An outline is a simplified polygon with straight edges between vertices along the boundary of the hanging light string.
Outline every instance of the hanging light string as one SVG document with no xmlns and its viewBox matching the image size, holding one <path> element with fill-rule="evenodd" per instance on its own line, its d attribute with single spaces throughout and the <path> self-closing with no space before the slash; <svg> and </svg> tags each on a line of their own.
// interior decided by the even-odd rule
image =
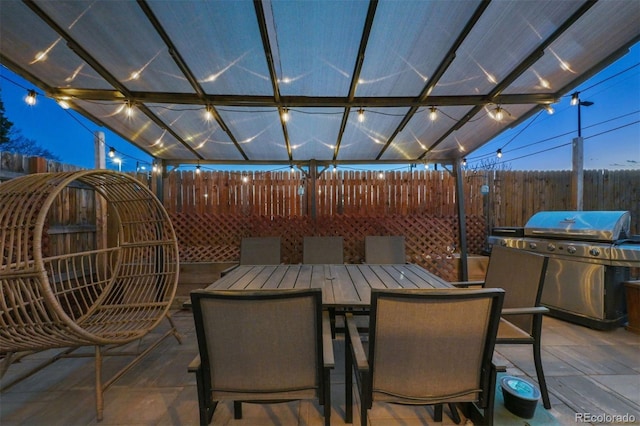
<svg viewBox="0 0 640 426">
<path fill-rule="evenodd" d="M 507 142 L 499 148 L 503 149 L 512 142 L 521 134 L 532 124 L 533 124 L 542 113 L 542 111 L 539 111 L 534 117 L 533 119 L 529 120 L 529 122 L 517 133 Z"/>
<path fill-rule="evenodd" d="M 35 89 L 30 89 L 0 73 L 1 78 L 7 81 L 15 86 L 25 90 L 28 96 L 32 93 L 36 98 L 41 97 L 46 99 L 50 99 L 46 95 L 40 92 Z M 63 108 L 63 111 L 78 124 L 89 133 L 94 136 L 95 131 L 91 129 L 84 123 L 78 119 L 78 117 L 69 110 Z M 120 151 L 117 152 L 121 157 L 151 166 L 153 164 L 147 160 L 140 159 L 135 157 L 131 155 L 126 154 Z M 109 148 L 109 151 L 114 150 L 114 155 L 116 151 L 115 148 L 107 145 L 107 144 L 101 141 L 103 145 L 103 149 Z"/>
</svg>

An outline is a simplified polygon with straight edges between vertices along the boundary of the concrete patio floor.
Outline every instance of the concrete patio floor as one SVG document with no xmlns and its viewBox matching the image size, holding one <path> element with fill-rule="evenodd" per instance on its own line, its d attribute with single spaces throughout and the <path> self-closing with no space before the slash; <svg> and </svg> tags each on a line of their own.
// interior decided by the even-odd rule
<svg viewBox="0 0 640 426">
<path fill-rule="evenodd" d="M 165 340 L 138 364 L 113 384 L 104 394 L 104 419 L 98 423 L 96 418 L 94 388 L 95 370 L 92 357 L 62 359 L 0 393 L 0 424 L 6 425 L 193 425 L 198 424 L 198 414 L 195 377 L 187 372 L 187 366 L 197 353 L 197 345 L 191 311 L 178 310 L 171 314 L 184 341 L 180 345 L 173 337 Z M 547 317 L 543 325 L 543 361 L 553 409 L 546 411 L 540 403 L 532 420 L 520 419 L 505 410 L 499 397 L 496 406 L 496 424 L 531 425 L 591 423 L 595 424 L 622 423 L 633 418 L 635 424 L 640 424 L 640 336 L 620 328 L 610 331 L 599 331 Z M 218 405 L 212 425 L 323 425 L 322 408 L 311 402 L 292 402 L 269 405 L 244 405 L 244 419 L 233 420 L 231 404 Z M 376 404 L 369 412 L 369 424 L 376 426 L 405 426 L 438 424 L 433 421 L 431 408 Z M 524 377 L 536 381 L 530 346 L 502 345 L 497 347 L 495 362 L 507 366 L 507 374 Z M 332 374 L 332 425 L 344 425 L 345 402 L 344 389 L 344 339 L 339 335 L 335 342 L 336 368 Z M 58 351 L 47 351 L 31 355 L 12 365 L 2 380 L 2 387 L 22 373 Z M 130 357 L 107 357 L 104 367 L 105 380 L 127 363 Z M 168 330 L 168 323 L 163 322 L 145 341 Z M 443 424 L 452 424 L 445 407 Z M 354 411 L 354 424 L 359 424 L 358 407 Z M 89 347 L 78 350 L 90 355 L 94 350 Z"/>
</svg>

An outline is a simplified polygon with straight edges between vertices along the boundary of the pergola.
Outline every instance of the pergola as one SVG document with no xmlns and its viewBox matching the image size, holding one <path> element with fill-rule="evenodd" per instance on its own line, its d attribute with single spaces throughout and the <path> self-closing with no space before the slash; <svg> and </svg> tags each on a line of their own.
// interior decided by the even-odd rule
<svg viewBox="0 0 640 426">
<path fill-rule="evenodd" d="M 497 135 L 550 106 L 576 86 L 627 52 L 640 38 L 640 2 L 620 0 L 582 1 L 440 0 L 186 1 L 144 0 L 132 1 L 83 1 L 3 0 L 0 4 L 0 61 L 50 96 L 126 139 L 165 166 L 187 164 L 287 164 L 315 171 L 318 166 L 349 163 L 443 163 L 458 172 L 463 158 Z"/>
</svg>

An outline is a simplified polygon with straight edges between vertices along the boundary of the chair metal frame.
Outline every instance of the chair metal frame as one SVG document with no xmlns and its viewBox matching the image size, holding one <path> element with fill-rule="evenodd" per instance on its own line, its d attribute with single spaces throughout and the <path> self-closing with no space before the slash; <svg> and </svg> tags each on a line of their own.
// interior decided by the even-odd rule
<svg viewBox="0 0 640 426">
<path fill-rule="evenodd" d="M 346 411 L 346 423 L 353 423 L 353 382 L 350 372 L 355 371 L 356 383 L 360 394 L 361 414 L 361 426 L 367 426 L 367 413 L 373 403 L 373 384 L 376 372 L 374 368 L 376 351 L 376 329 L 378 325 L 377 311 L 379 301 L 384 298 L 404 299 L 411 301 L 440 302 L 470 300 L 481 298 L 492 298 L 491 305 L 485 328 L 486 332 L 483 347 L 478 394 L 474 407 L 483 410 L 472 410 L 471 415 L 482 424 L 491 424 L 493 420 L 497 368 L 492 361 L 495 342 L 504 295 L 504 291 L 500 289 L 474 289 L 372 289 L 370 326 L 368 336 L 369 347 L 367 353 L 362 344 L 357 326 L 351 314 L 346 315 L 345 371 Z M 460 395 L 439 395 L 419 397 L 414 395 L 405 397 L 394 395 L 398 399 L 397 403 L 416 405 L 435 405 L 435 421 L 441 421 L 442 404 L 448 403 L 452 410 L 452 415 L 455 420 L 460 421 L 453 404 Z M 419 380 L 429 380 L 427 371 Z"/>
<path fill-rule="evenodd" d="M 276 301 L 291 298 L 313 298 L 316 334 L 317 338 L 315 346 L 316 358 L 316 398 L 323 407 L 325 422 L 325 426 L 330 426 L 331 403 L 330 380 L 330 370 L 334 368 L 335 363 L 328 314 L 322 311 L 322 290 L 318 288 L 310 289 L 249 290 L 237 291 L 214 291 L 198 290 L 191 292 L 192 305 L 199 351 L 199 355 L 189 364 L 188 371 L 196 374 L 200 421 L 200 425 L 206 425 L 211 422 L 218 401 L 212 400 L 211 366 L 209 360 L 209 353 L 201 301 L 208 299 L 226 300 L 235 303 L 243 301 Z M 265 398 L 265 391 L 255 389 L 256 400 L 244 398 L 233 401 L 235 419 L 242 418 L 242 402 L 265 404 L 276 403 L 297 400 L 297 398 Z M 280 393 L 288 391 L 287 389 L 281 389 L 266 393 Z M 252 391 L 243 390 L 244 396 Z"/>
<path fill-rule="evenodd" d="M 521 250 L 498 246 L 494 246 L 490 257 L 486 276 L 484 281 L 457 282 L 453 284 L 457 287 L 481 286 L 485 288 L 507 288 L 502 316 L 495 344 L 527 344 L 532 345 L 534 364 L 544 408 L 550 409 L 551 405 L 542 364 L 541 349 L 541 338 L 543 315 L 550 310 L 540 304 L 549 258 L 543 255 Z M 526 306 L 513 306 L 514 295 L 509 290 L 509 283 L 517 284 L 520 289 L 523 282 L 528 282 L 531 286 L 535 285 L 535 300 Z M 536 275 L 526 274 L 521 279 L 518 275 L 527 265 L 536 267 Z M 509 268 L 509 272 L 500 274 L 499 270 L 504 264 Z M 523 317 L 527 319 L 526 327 L 522 327 Z M 504 319 L 511 316 L 512 320 Z"/>
</svg>

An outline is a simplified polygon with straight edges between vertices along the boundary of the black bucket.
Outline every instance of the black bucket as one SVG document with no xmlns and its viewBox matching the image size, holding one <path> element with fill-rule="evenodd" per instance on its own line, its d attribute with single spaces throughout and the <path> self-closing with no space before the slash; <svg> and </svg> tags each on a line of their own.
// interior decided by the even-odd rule
<svg viewBox="0 0 640 426">
<path fill-rule="evenodd" d="M 540 398 L 540 391 L 536 386 L 529 382 L 520 378 L 512 376 L 505 376 L 500 380 L 505 406 L 510 412 L 522 418 L 531 419 L 534 415 L 536 407 Z"/>
</svg>

